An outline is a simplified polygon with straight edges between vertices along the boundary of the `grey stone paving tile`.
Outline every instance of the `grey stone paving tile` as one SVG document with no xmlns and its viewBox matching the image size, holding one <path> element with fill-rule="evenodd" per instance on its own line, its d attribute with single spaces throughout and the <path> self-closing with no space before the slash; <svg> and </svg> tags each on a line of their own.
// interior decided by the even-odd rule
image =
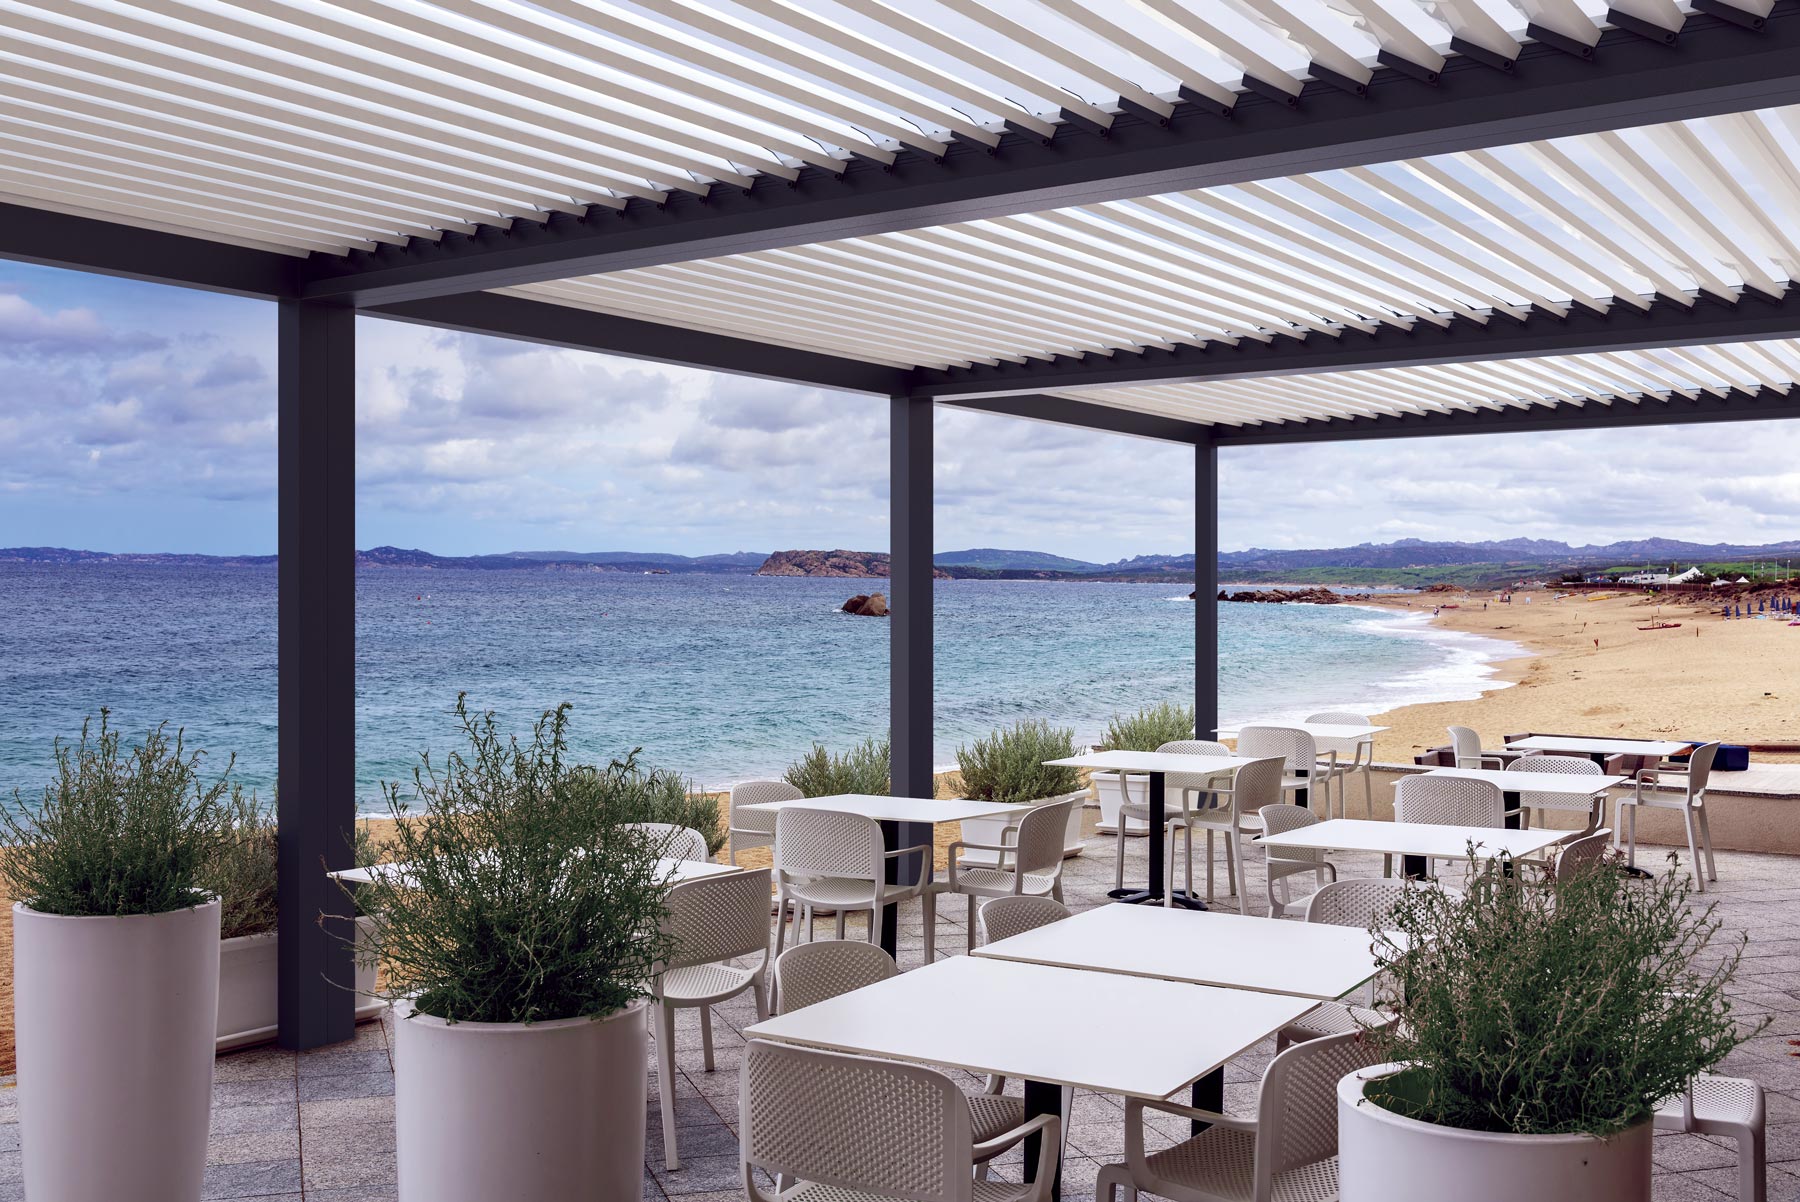
<svg viewBox="0 0 1800 1202">
<path fill-rule="evenodd" d="M 305 1202 L 396 1202 L 398 1196 L 396 1188 L 366 1187 L 357 1187 L 346 1189 L 308 1189 L 304 1196 Z"/>
<path fill-rule="evenodd" d="M 20 1146 L 20 1126 L 15 1123 L 0 1125 L 0 1152 L 10 1152 L 18 1150 Z"/>
<path fill-rule="evenodd" d="M 677 1128 L 676 1146 L 681 1158 L 731 1155 L 739 1155 L 739 1142 L 736 1133 L 721 1122 L 713 1125 Z M 663 1159 L 664 1146 L 660 1123 L 652 1125 L 646 1136 L 646 1159 L 656 1163 Z"/>
<path fill-rule="evenodd" d="M 251 1132 L 262 1132 L 295 1127 L 298 1121 L 298 1105 L 290 1098 L 287 1102 L 270 1104 L 251 1104 L 222 1108 L 215 1104 L 211 1114 L 211 1137 L 231 1136 Z"/>
<path fill-rule="evenodd" d="M 652 1162 L 652 1172 L 658 1185 L 671 1198 L 697 1193 L 720 1192 L 737 1189 L 741 1184 L 741 1163 L 736 1153 L 726 1156 L 682 1157 L 682 1169 L 671 1173 L 662 1168 L 659 1163 Z"/>
<path fill-rule="evenodd" d="M 291 1077 L 284 1079 L 221 1082 L 215 1084 L 213 1094 L 213 1110 L 218 1110 L 241 1106 L 293 1103 L 297 1097 L 295 1081 Z"/>
<path fill-rule="evenodd" d="M 1652 1180 L 1652 1202 L 1721 1202 L 1729 1197 L 1735 1198 L 1735 1191 L 1729 1195 L 1722 1193 L 1700 1179 L 1699 1174 L 1671 1173 L 1656 1173 Z"/>
<path fill-rule="evenodd" d="M 22 1180 L 23 1174 L 22 1167 L 22 1152 L 17 1150 L 0 1153 L 0 1181 L 15 1181 Z"/>
<path fill-rule="evenodd" d="M 207 1168 L 201 1197 L 207 1200 L 245 1199 L 295 1193 L 302 1189 L 300 1163 L 298 1159 L 258 1163 L 213 1165 Z"/>
<path fill-rule="evenodd" d="M 299 1130 L 290 1127 L 280 1129 L 224 1135 L 215 1134 L 208 1140 L 208 1164 L 236 1164 L 298 1159 L 301 1153 Z"/>
<path fill-rule="evenodd" d="M 22 1182 L 6 1182 L 0 1184 L 0 1202 L 25 1202 L 25 1196 Z"/>
<path fill-rule="evenodd" d="M 309 1078 L 300 1080 L 298 1095 L 302 1103 L 334 1099 L 392 1095 L 394 1088 L 394 1080 L 392 1071 L 377 1071 Z"/>
<path fill-rule="evenodd" d="M 323 1155 L 308 1156 L 304 1173 L 304 1188 L 309 1195 L 316 1190 L 385 1187 L 395 1183 L 397 1175 L 395 1152 L 377 1150 L 349 1141 L 334 1143 Z"/>
<path fill-rule="evenodd" d="M 295 1075 L 295 1053 L 273 1048 L 254 1048 L 222 1055 L 215 1060 L 214 1084 L 229 1082 L 235 1083 L 281 1079 L 292 1079 Z"/>
<path fill-rule="evenodd" d="M 1653 1142 L 1653 1162 L 1659 1169 L 1675 1172 L 1685 1172 L 1731 1166 L 1737 1163 L 1736 1149 L 1697 1135 L 1673 1133 L 1657 1135 Z"/>
<path fill-rule="evenodd" d="M 298 1119 L 302 1132 L 315 1129 L 334 1130 L 346 1127 L 370 1127 L 382 1125 L 392 1126 L 394 1115 L 394 1100 L 392 1095 L 375 1095 L 302 1102 L 299 1106 Z"/>
<path fill-rule="evenodd" d="M 340 1047 L 327 1050 L 319 1050 L 301 1056 L 298 1061 L 298 1076 L 301 1081 L 322 1077 L 377 1072 L 392 1072 L 392 1063 L 386 1046 L 364 1047 Z"/>
</svg>

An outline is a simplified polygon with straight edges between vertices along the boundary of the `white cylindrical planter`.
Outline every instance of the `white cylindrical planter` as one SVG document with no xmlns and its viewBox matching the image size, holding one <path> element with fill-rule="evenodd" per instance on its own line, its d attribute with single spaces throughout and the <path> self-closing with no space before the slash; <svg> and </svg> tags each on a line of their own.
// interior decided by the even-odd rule
<svg viewBox="0 0 1800 1202">
<path fill-rule="evenodd" d="M 196 1202 L 200 1197 L 207 1152 L 219 986 L 220 906 L 216 902 L 163 914 L 114 917 L 68 917 L 38 913 L 20 902 L 13 906 L 15 1015 L 24 1184 L 27 1197 L 62 1202 Z"/>
<path fill-rule="evenodd" d="M 1124 793 L 1120 787 L 1121 774 L 1116 772 L 1094 772 L 1091 776 L 1091 787 L 1100 809 L 1100 817 L 1096 830 L 1100 833 L 1117 834 L 1121 809 L 1124 804 L 1148 805 L 1148 777 L 1143 775 L 1124 775 Z M 1141 838 L 1149 832 L 1148 821 L 1132 818 L 1127 821 L 1125 835 Z"/>
<path fill-rule="evenodd" d="M 1047 798 L 1023 804 L 1036 805 L 1072 799 L 1078 803 L 1070 808 L 1065 833 L 1063 854 L 1064 858 L 1080 855 L 1085 849 L 1081 831 L 1082 809 L 1080 803 L 1088 795 L 1084 791 Z M 1015 825 L 1018 818 L 963 819 L 961 825 L 962 839 L 967 842 L 995 845 L 1001 844 L 1008 826 Z M 998 853 L 982 851 L 967 851 L 961 857 L 962 862 L 973 867 L 995 867 L 998 861 Z"/>
<path fill-rule="evenodd" d="M 222 940 L 220 946 L 219 983 L 215 1045 L 218 1051 L 228 1051 L 273 1039 L 277 1032 L 278 1010 L 278 963 L 279 937 L 274 931 Z"/>
<path fill-rule="evenodd" d="M 636 1202 L 643 1189 L 646 1103 L 647 1008 L 642 1000 L 603 1020 L 578 1019 L 530 1024 L 450 1023 L 418 1013 L 396 1022 L 395 1099 L 400 1202 Z"/>
<path fill-rule="evenodd" d="M 1586 1135 L 1522 1135 L 1450 1128 L 1401 1116 L 1364 1098 L 1365 1082 L 1400 1071 L 1402 1066 L 1385 1063 L 1347 1075 L 1338 1084 L 1340 1202 L 1439 1202 L 1448 1197 L 1473 1202 L 1650 1202 L 1652 1124 L 1648 1121 L 1606 1140 Z"/>
</svg>

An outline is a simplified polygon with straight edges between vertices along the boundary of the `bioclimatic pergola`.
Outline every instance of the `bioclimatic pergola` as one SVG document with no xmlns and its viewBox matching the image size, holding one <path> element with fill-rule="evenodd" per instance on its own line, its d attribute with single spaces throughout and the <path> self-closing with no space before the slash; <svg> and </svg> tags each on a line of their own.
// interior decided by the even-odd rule
<svg viewBox="0 0 1800 1202">
<path fill-rule="evenodd" d="M 348 948 L 315 920 L 338 906 L 324 870 L 343 865 L 354 812 L 354 317 L 363 314 L 887 397 L 892 412 L 892 727 L 896 792 L 931 788 L 932 409 L 939 403 L 1193 445 L 1196 465 L 1196 702 L 1202 729 L 1216 720 L 1216 448 L 1256 443 L 1619 426 L 1800 416 L 1800 297 L 1800 0 L 1062 0 L 0 0 L 0 256 L 276 300 L 279 306 L 281 1041 L 302 1048 L 349 1037 Z"/>
</svg>

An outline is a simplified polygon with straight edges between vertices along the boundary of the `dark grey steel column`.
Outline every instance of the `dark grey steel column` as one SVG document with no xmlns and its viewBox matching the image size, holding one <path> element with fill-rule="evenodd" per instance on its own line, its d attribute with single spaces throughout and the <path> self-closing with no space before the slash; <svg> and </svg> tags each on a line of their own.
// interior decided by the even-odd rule
<svg viewBox="0 0 1800 1202">
<path fill-rule="evenodd" d="M 891 402 L 890 467 L 890 553 L 891 557 L 890 650 L 890 726 L 892 741 L 891 788 L 896 796 L 932 797 L 933 783 L 933 403 L 896 396 Z"/>
<path fill-rule="evenodd" d="M 1195 675 L 1196 738 L 1211 739 L 1218 724 L 1217 707 L 1219 666 L 1217 601 L 1218 501 L 1217 447 L 1205 433 L 1196 445 L 1195 468 Z"/>
<path fill-rule="evenodd" d="M 316 302 L 280 301 L 278 307 L 279 481 L 279 1041 L 282 1047 L 303 1049 L 349 1040 L 353 1035 L 355 1003 L 348 919 L 321 920 L 321 914 L 345 915 L 348 902 L 325 872 L 351 866 L 350 838 L 355 816 L 355 577 L 354 573 L 355 311 Z"/>
</svg>

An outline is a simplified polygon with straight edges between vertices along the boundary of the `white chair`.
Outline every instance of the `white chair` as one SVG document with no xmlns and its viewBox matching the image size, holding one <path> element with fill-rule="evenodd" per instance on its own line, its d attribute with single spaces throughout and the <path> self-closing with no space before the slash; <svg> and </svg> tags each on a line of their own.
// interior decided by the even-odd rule
<svg viewBox="0 0 1800 1202">
<path fill-rule="evenodd" d="M 1279 726 L 1248 726 L 1239 729 L 1236 754 L 1242 758 L 1259 759 L 1278 756 L 1283 758 L 1287 770 L 1281 785 L 1284 792 L 1309 790 L 1309 802 L 1314 801 L 1313 792 L 1323 793 L 1326 817 L 1331 817 L 1329 783 L 1338 771 L 1335 752 L 1322 753 L 1313 737 L 1302 729 Z"/>
<path fill-rule="evenodd" d="M 672 953 L 652 979 L 650 990 L 657 1017 L 656 1043 L 666 1168 L 679 1169 L 674 1108 L 674 1018 L 677 1008 L 699 1008 L 705 1071 L 714 1071 L 710 1007 L 751 990 L 758 1020 L 768 1016 L 764 977 L 769 955 L 768 926 L 769 869 L 704 877 L 676 884 L 669 892 L 663 928 L 672 940 Z M 755 965 L 746 968 L 731 962 L 755 955 Z"/>
<path fill-rule="evenodd" d="M 1504 757 L 1483 753 L 1479 734 L 1471 728 L 1456 725 L 1446 727 L 1451 739 L 1456 768 L 1488 769 L 1504 769 Z"/>
<path fill-rule="evenodd" d="M 1116 1202 L 1121 1187 L 1134 1200 L 1140 1191 L 1178 1202 L 1333 1202 L 1337 1197 L 1337 1080 L 1380 1059 L 1371 1041 L 1348 1034 L 1298 1043 L 1277 1054 L 1264 1074 L 1255 1119 L 1229 1116 L 1165 1101 L 1126 1100 L 1126 1161 L 1102 1167 L 1096 1181 L 1096 1202 Z M 1145 1110 L 1206 1122 L 1208 1129 L 1159 1152 L 1146 1155 L 1144 1144 Z"/>
<path fill-rule="evenodd" d="M 1307 900 L 1305 922 L 1374 930 L 1378 924 L 1414 884 L 1390 878 L 1361 878 L 1336 881 L 1324 885 Z M 1371 1007 L 1327 1001 L 1277 1033 L 1277 1051 L 1293 1043 L 1383 1026 L 1392 1021 L 1392 1016 Z"/>
<path fill-rule="evenodd" d="M 1347 802 L 1345 791 L 1350 775 L 1360 775 L 1364 784 L 1366 817 L 1373 818 L 1372 768 L 1374 749 L 1374 735 L 1366 735 L 1351 739 L 1316 738 L 1315 742 L 1320 753 L 1330 753 L 1335 757 L 1331 764 L 1337 769 L 1338 789 L 1337 816 L 1347 817 Z M 1366 726 L 1371 724 L 1368 715 L 1345 711 L 1328 711 L 1308 715 L 1307 723 Z M 1345 756 L 1352 757 L 1346 765 L 1340 758 Z"/>
<path fill-rule="evenodd" d="M 1017 824 L 1006 827 L 1001 845 L 954 842 L 947 848 L 948 878 L 931 891 L 964 895 L 967 899 L 966 949 L 972 951 L 975 946 L 978 900 L 1011 896 L 1046 896 L 1062 901 L 1063 850 L 1069 811 L 1075 804 L 1074 798 L 1029 807 Z M 960 862 L 961 852 L 969 849 L 996 852 L 999 867 L 963 867 Z M 927 943 L 932 941 L 933 915 L 927 912 Z"/>
<path fill-rule="evenodd" d="M 980 942 L 985 945 L 1070 917 L 1072 913 L 1065 905 L 1051 897 L 1019 895 L 992 899 L 981 906 L 979 914 Z"/>
<path fill-rule="evenodd" d="M 1552 880 L 1563 879 L 1569 875 L 1583 871 L 1592 865 L 1604 864 L 1613 832 L 1606 828 L 1601 828 L 1579 838 L 1571 840 L 1558 846 L 1554 860 L 1549 867 L 1548 878 Z"/>
<path fill-rule="evenodd" d="M 1485 780 L 1425 774 L 1403 776 L 1395 785 L 1395 822 L 1501 828 L 1507 815 L 1503 792 L 1497 785 Z M 1426 875 L 1435 875 L 1435 867 L 1428 858 Z"/>
<path fill-rule="evenodd" d="M 1519 806 L 1526 812 L 1528 826 L 1530 815 L 1547 811 L 1577 812 L 1585 815 L 1588 821 L 1583 833 L 1594 831 L 1603 817 L 1605 788 L 1600 786 L 1586 800 L 1565 795 L 1528 791 L 1521 781 Z M 1523 756 L 1511 762 L 1506 769 L 1509 773 L 1544 773 L 1603 776 L 1601 766 L 1587 757 L 1540 753 Z"/>
<path fill-rule="evenodd" d="M 655 822 L 621 823 L 624 828 L 642 831 L 659 850 L 658 854 L 665 858 L 689 861 L 710 862 L 711 857 L 705 836 L 697 830 L 675 824 Z"/>
<path fill-rule="evenodd" d="M 1165 906 L 1173 906 L 1174 843 L 1177 832 L 1183 836 L 1188 887 L 1192 893 L 1192 832 L 1202 829 L 1206 835 L 1206 896 L 1209 903 L 1214 898 L 1214 835 L 1224 835 L 1229 895 L 1240 896 L 1240 906 L 1246 914 L 1249 910 L 1243 865 L 1244 836 L 1262 834 L 1261 807 L 1280 802 L 1285 764 L 1278 756 L 1245 762 L 1234 771 L 1230 790 L 1218 793 L 1220 805 L 1192 810 L 1168 823 L 1164 861 Z"/>
<path fill-rule="evenodd" d="M 732 787 L 729 793 L 728 860 L 735 865 L 739 851 L 757 847 L 773 846 L 775 836 L 775 813 L 767 811 L 740 811 L 743 806 L 778 801 L 799 800 L 805 796 L 800 789 L 785 781 L 777 780 L 756 780 L 741 783 Z"/>
<path fill-rule="evenodd" d="M 1229 792 L 1232 773 L 1227 772 L 1207 775 L 1165 774 L 1165 824 L 1190 812 L 1200 797 L 1208 794 L 1217 795 Z M 1146 783 L 1142 801 L 1133 802 L 1128 791 L 1128 778 L 1122 772 L 1116 779 L 1121 798 L 1119 826 L 1120 835 L 1116 841 L 1115 868 L 1115 890 L 1124 888 L 1125 825 L 1132 819 L 1147 825 L 1151 814 Z M 1159 754 L 1184 754 L 1218 756 L 1230 756 L 1234 753 L 1222 743 L 1202 740 L 1183 740 L 1163 744 L 1156 749 Z M 1191 853 L 1187 887 L 1192 892 Z"/>
<path fill-rule="evenodd" d="M 880 912 L 885 905 L 918 896 L 925 914 L 924 953 L 927 964 L 934 958 L 934 906 L 930 888 L 931 848 L 924 844 L 887 851 L 879 822 L 863 815 L 791 806 L 778 811 L 774 861 L 776 881 L 776 955 L 783 950 L 788 906 L 795 909 L 796 943 L 800 938 L 802 913 L 812 909 L 835 911 L 838 937 L 843 939 L 847 912 L 869 911 L 868 943 L 879 942 Z M 919 859 L 918 879 L 912 884 L 890 884 L 885 880 L 888 863 L 911 855 Z"/>
<path fill-rule="evenodd" d="M 1699 891 L 1705 893 L 1708 880 L 1717 880 L 1705 802 L 1705 795 L 1711 768 L 1720 744 L 1714 742 L 1695 747 L 1686 765 L 1667 764 L 1637 772 L 1633 795 L 1620 797 L 1615 806 L 1614 839 L 1616 848 L 1619 830 L 1629 806 L 1629 824 L 1626 828 L 1627 863 L 1635 868 L 1635 826 L 1638 807 L 1681 810 L 1694 875 Z M 1701 871 L 1700 849 L 1705 853 L 1704 872 Z M 1678 777 L 1675 783 L 1666 782 L 1665 777 Z"/>
<path fill-rule="evenodd" d="M 1287 877 L 1310 872 L 1315 878 L 1315 888 L 1323 888 L 1328 878 L 1336 880 L 1336 868 L 1326 860 L 1324 851 L 1313 849 L 1292 849 L 1265 847 L 1266 876 L 1265 889 L 1271 918 L 1281 917 L 1297 904 L 1304 905 L 1307 898 L 1297 903 L 1292 899 Z M 1309 808 L 1284 803 L 1263 806 L 1258 812 L 1266 836 L 1315 825 L 1321 821 Z M 1274 889 L 1277 881 L 1281 882 L 1282 898 L 1277 900 Z"/>
<path fill-rule="evenodd" d="M 1756 1080 L 1700 1074 L 1685 1092 L 1658 1105 L 1654 1114 L 1654 1129 L 1730 1138 L 1737 1143 L 1739 1164 L 1738 1202 L 1766 1202 L 1765 1134 L 1766 1123 L 1764 1089 Z"/>
<path fill-rule="evenodd" d="M 751 1040 L 745 1049 L 740 1088 L 741 1157 L 744 1191 L 750 1202 L 851 1202 L 881 1198 L 925 1202 L 1049 1202 L 1059 1154 L 1061 1122 L 1051 1114 L 1021 1123 L 990 1139 L 978 1140 L 966 1095 L 943 1072 L 927 1067 Z M 977 1181 L 974 1169 L 1034 1134 L 1041 1137 L 1033 1184 Z M 757 1178 L 758 1169 L 795 1184 L 772 1193 Z"/>
</svg>

